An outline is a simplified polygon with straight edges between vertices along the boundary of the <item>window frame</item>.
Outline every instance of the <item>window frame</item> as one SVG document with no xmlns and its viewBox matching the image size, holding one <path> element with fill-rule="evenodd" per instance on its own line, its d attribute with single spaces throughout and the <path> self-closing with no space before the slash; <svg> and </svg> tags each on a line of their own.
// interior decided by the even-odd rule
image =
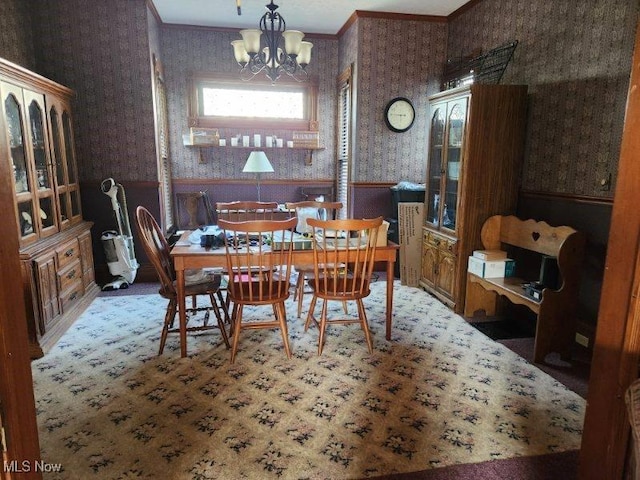
<svg viewBox="0 0 640 480">
<path fill-rule="evenodd" d="M 336 84 L 338 102 L 337 100 L 336 123 L 337 134 L 336 153 L 336 201 L 343 202 L 343 207 L 338 213 L 337 217 L 343 219 L 348 217 L 352 212 L 352 206 L 350 200 L 349 187 L 352 163 L 352 142 L 354 110 L 353 99 L 353 65 L 350 65 L 338 76 Z"/>
<path fill-rule="evenodd" d="M 254 78 L 246 82 L 241 80 L 237 74 L 232 74 L 205 72 L 197 72 L 191 76 L 189 84 L 189 127 L 213 128 L 236 127 L 263 128 L 301 130 L 318 130 L 318 88 L 315 82 L 302 82 L 281 78 L 274 84 L 267 78 L 262 79 Z M 304 119 L 298 119 L 254 118 L 240 117 L 205 116 L 200 114 L 200 94 L 202 86 L 209 86 L 233 89 L 264 90 L 271 88 L 301 91 L 305 94 Z"/>
</svg>

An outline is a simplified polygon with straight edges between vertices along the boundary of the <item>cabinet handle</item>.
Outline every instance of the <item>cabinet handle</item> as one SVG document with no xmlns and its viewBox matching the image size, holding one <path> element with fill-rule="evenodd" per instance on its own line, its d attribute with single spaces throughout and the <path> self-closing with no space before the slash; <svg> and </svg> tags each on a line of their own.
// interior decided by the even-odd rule
<svg viewBox="0 0 640 480">
<path fill-rule="evenodd" d="M 73 256 L 74 254 L 74 249 L 72 248 L 68 250 L 67 250 L 64 255 L 67 257 Z"/>
<path fill-rule="evenodd" d="M 66 278 L 69 279 L 71 279 L 75 277 L 76 276 L 76 272 L 75 269 L 73 270 L 67 274 Z"/>
<path fill-rule="evenodd" d="M 70 294 L 69 301 L 73 301 L 74 300 L 78 297 L 78 292 L 74 292 L 71 296 Z"/>
</svg>

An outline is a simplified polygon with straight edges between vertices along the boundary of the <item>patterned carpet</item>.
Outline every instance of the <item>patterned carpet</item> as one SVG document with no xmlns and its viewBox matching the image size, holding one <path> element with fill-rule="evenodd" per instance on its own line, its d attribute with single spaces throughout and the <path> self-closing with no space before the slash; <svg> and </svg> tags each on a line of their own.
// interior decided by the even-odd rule
<svg viewBox="0 0 640 480">
<path fill-rule="evenodd" d="M 586 401 L 503 346 L 491 340 L 420 289 L 395 285 L 393 341 L 384 340 L 384 282 L 377 282 L 366 302 L 374 341 L 374 354 L 368 354 L 362 331 L 355 325 L 330 328 L 323 356 L 317 357 L 317 329 L 304 332 L 292 300 L 287 301 L 293 359 L 286 360 L 279 331 L 243 331 L 236 363 L 232 365 L 218 332 L 189 336 L 189 358 L 179 358 L 178 336 L 170 336 L 163 357 L 157 357 L 160 326 L 167 303 L 157 295 L 98 297 L 52 351 L 32 364 L 43 461 L 62 464 L 64 471 L 44 478 L 75 479 L 328 479 L 361 478 L 497 459 L 579 449 Z M 340 303 L 332 311 L 341 313 Z"/>
</svg>

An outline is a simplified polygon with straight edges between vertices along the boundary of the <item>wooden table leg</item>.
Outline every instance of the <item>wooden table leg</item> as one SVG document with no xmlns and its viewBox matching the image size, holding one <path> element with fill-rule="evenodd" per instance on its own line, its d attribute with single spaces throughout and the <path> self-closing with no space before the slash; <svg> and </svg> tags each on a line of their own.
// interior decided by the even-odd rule
<svg viewBox="0 0 640 480">
<path fill-rule="evenodd" d="M 392 317 L 393 297 L 394 273 L 395 260 L 387 261 L 387 276 L 386 280 L 387 284 L 386 313 L 386 339 L 391 340 Z"/>
<path fill-rule="evenodd" d="M 178 302 L 179 324 L 180 345 L 181 353 L 181 357 L 187 357 L 187 352 L 186 317 L 186 310 L 185 287 L 184 270 L 180 269 L 176 269 L 176 278 Z"/>
</svg>

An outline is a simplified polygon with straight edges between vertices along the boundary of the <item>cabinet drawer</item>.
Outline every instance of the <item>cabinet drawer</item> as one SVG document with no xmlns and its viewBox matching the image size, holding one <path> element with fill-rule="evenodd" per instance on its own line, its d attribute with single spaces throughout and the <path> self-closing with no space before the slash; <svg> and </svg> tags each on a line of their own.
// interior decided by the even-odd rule
<svg viewBox="0 0 640 480">
<path fill-rule="evenodd" d="M 439 248 L 441 247 L 441 246 L 446 240 L 445 238 L 432 232 L 430 232 L 427 239 L 427 243 L 432 246 Z"/>
<path fill-rule="evenodd" d="M 80 258 L 80 249 L 78 243 L 76 239 L 66 243 L 60 247 L 56 249 L 56 253 L 58 261 L 58 268 L 61 269 L 65 266 Z"/>
<path fill-rule="evenodd" d="M 447 239 L 445 243 L 445 244 L 442 245 L 442 249 L 453 255 L 457 255 L 457 240 L 453 239 Z"/>
<path fill-rule="evenodd" d="M 428 241 L 429 244 L 438 248 L 439 249 L 446 249 L 446 246 L 448 241 L 447 237 L 442 236 L 437 234 L 433 232 L 430 232 L 429 236 Z"/>
<path fill-rule="evenodd" d="M 82 298 L 84 294 L 84 287 L 81 278 L 78 278 L 75 283 L 72 284 L 69 289 L 62 294 L 60 298 L 63 313 L 67 311 L 74 303 Z"/>
<path fill-rule="evenodd" d="M 82 279 L 82 269 L 80 259 L 78 259 L 57 272 L 58 280 L 59 291 L 63 292 L 70 288 L 71 285 L 75 282 Z"/>
</svg>

